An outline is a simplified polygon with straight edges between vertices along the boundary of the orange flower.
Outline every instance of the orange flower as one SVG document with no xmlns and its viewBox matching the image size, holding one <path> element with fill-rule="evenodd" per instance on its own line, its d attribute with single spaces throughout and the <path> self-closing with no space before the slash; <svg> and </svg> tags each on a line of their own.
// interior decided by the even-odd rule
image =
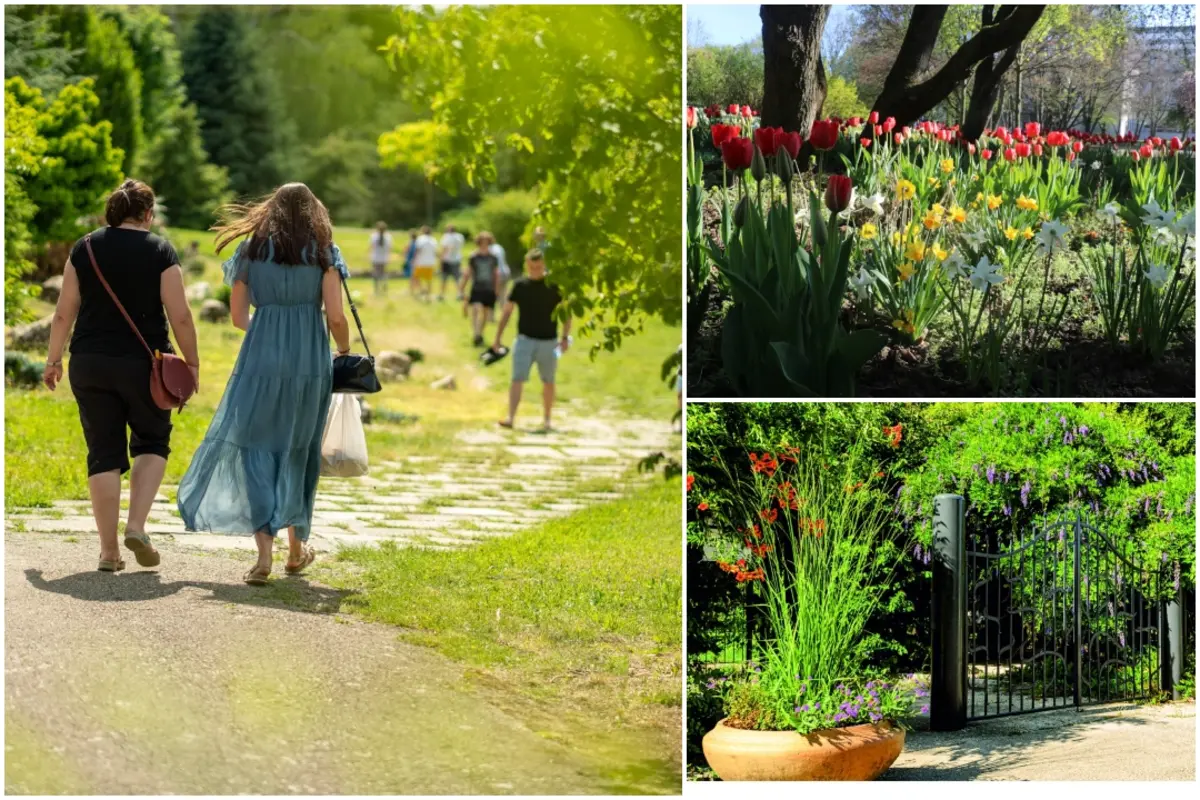
<svg viewBox="0 0 1200 800">
<path fill-rule="evenodd" d="M 880 471 L 875 474 L 875 478 L 880 478 L 884 477 L 885 473 L 882 471 Z"/>
<path fill-rule="evenodd" d="M 884 426 L 883 431 L 885 436 L 889 437 L 889 443 L 893 448 L 898 447 L 902 439 L 902 423 L 898 423 L 893 426 Z"/>
<path fill-rule="evenodd" d="M 762 534 L 760 529 L 757 524 L 752 527 L 752 532 L 755 538 L 761 538 Z"/>
<path fill-rule="evenodd" d="M 708 511 L 709 505 L 705 502 L 700 502 L 697 507 L 699 511 Z"/>
<path fill-rule="evenodd" d="M 770 523 L 776 522 L 778 518 L 778 510 L 773 508 L 765 510 L 759 512 L 761 518 Z"/>
<path fill-rule="evenodd" d="M 695 479 L 694 475 L 688 474 L 686 482 L 686 490 L 690 492 L 693 486 Z"/>
</svg>

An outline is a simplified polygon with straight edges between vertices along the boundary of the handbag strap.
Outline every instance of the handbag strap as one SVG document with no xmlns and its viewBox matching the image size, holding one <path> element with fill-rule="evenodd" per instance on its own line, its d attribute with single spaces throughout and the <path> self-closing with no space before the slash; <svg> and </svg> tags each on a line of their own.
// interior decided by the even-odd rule
<svg viewBox="0 0 1200 800">
<path fill-rule="evenodd" d="M 340 268 L 335 265 L 333 268 L 337 270 L 355 322 L 368 357 L 371 358 L 369 346 L 366 341 L 358 311 L 350 293 L 346 281 L 345 277 Z"/>
<path fill-rule="evenodd" d="M 90 233 L 84 237 L 85 247 L 92 266 L 99 280 L 153 361 L 155 357 L 154 351 L 150 348 L 132 319 L 103 275 L 95 258 L 90 239 Z"/>
</svg>

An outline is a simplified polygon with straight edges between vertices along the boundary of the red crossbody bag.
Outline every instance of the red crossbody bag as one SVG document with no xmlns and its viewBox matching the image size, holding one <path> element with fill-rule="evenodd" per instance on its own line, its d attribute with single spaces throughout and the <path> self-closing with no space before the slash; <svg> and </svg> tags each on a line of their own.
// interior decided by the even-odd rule
<svg viewBox="0 0 1200 800">
<path fill-rule="evenodd" d="M 182 409 L 196 390 L 196 380 L 186 360 L 172 354 L 152 350 L 104 277 L 95 258 L 89 236 L 85 237 L 84 242 L 91 264 L 99 280 L 149 355 L 151 360 L 150 393 L 156 405 L 162 410 Z"/>
</svg>

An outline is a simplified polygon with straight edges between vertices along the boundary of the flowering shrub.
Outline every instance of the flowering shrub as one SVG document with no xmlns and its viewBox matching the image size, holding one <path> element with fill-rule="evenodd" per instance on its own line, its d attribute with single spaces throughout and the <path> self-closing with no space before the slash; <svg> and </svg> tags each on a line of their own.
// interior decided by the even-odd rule
<svg viewBox="0 0 1200 800">
<path fill-rule="evenodd" d="M 722 165 L 722 188 L 731 183 L 737 199 L 732 209 L 727 191 L 720 192 L 722 236 L 707 249 L 735 300 L 723 330 L 722 361 L 736 391 L 759 396 L 850 395 L 856 370 L 886 343 L 885 337 L 857 335 L 880 327 L 901 343 L 921 343 L 933 334 L 963 368 L 965 383 L 999 392 L 1042 367 L 1047 352 L 1064 344 L 1065 319 L 1096 317 L 1109 347 L 1128 346 L 1151 361 L 1160 361 L 1194 323 L 1194 143 L 1190 140 L 1134 140 L 1074 131 L 1044 131 L 1036 121 L 1014 130 L 996 127 L 974 142 L 963 141 L 958 127 L 929 121 L 898 129 L 893 119 L 817 120 L 804 135 L 755 127 L 754 110 L 738 108 L 736 116 L 726 111 L 707 127 Z M 1057 289 L 1055 275 L 1075 261 L 1090 277 L 1094 299 Z M 861 325 L 838 328 L 837 315 L 826 312 L 851 293 Z M 803 141 L 817 154 L 817 175 L 807 177 L 795 159 Z M 831 351 L 849 375 L 828 375 L 819 358 Z M 801 340 L 839 343 L 810 353 L 796 345 Z M 814 307 L 802 296 L 812 286 L 825 302 Z M 780 158 L 778 142 L 786 134 L 792 158 Z M 795 192 L 795 182 L 812 182 L 812 192 Z M 846 174 L 825 178 L 825 169 L 837 166 Z"/>
</svg>

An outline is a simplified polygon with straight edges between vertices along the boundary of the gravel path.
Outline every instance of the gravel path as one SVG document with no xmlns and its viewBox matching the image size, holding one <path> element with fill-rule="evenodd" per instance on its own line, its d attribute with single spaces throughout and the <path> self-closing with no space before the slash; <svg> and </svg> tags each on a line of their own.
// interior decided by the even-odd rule
<svg viewBox="0 0 1200 800">
<path fill-rule="evenodd" d="M 279 581 L 267 593 L 236 581 L 245 565 L 225 554 L 165 543 L 161 570 L 129 569 L 118 576 L 95 572 L 95 543 L 72 542 L 57 534 L 6 534 L 6 789 L 7 793 L 196 794 L 608 793 L 622 791 L 662 791 L 661 776 L 605 776 L 568 745 L 558 744 L 470 690 L 458 665 L 427 650 L 398 642 L 393 629 L 319 611 L 337 603 L 336 591 L 296 578 Z"/>
<path fill-rule="evenodd" d="M 1174 703 L 1163 705 L 1114 704 L 1075 710 L 1050 711 L 972 723 L 963 731 L 940 733 L 918 730 L 909 732 L 903 753 L 882 780 L 945 781 L 992 780 L 1081 781 L 1086 780 L 1195 781 L 1196 727 L 1195 703 Z"/>
</svg>

